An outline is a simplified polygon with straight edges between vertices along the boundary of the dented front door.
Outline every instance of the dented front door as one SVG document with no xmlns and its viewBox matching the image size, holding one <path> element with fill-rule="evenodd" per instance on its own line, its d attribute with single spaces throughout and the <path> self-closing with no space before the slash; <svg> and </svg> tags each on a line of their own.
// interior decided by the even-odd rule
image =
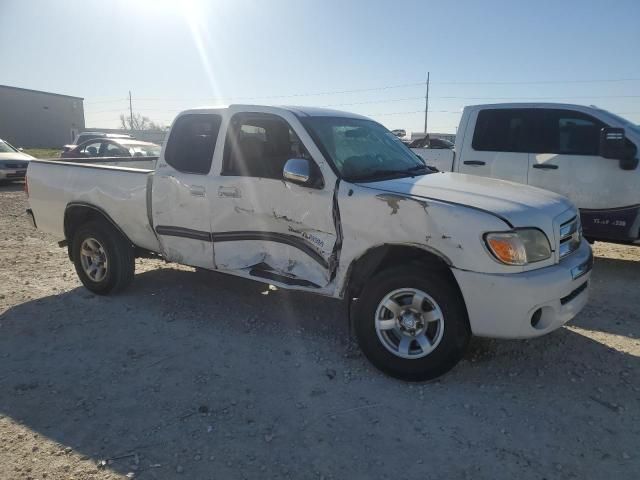
<svg viewBox="0 0 640 480">
<path fill-rule="evenodd" d="M 331 282 L 335 267 L 336 222 L 334 216 L 334 185 L 325 185 L 323 189 L 314 189 L 293 184 L 277 179 L 236 176 L 221 176 L 216 178 L 212 194 L 216 196 L 212 201 L 212 238 L 214 246 L 214 258 L 217 269 L 287 285 L 321 289 Z"/>
</svg>

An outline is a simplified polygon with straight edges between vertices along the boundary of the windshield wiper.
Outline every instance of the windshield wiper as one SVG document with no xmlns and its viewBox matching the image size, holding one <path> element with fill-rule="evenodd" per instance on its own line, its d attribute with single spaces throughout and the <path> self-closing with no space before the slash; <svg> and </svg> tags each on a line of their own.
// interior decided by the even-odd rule
<svg viewBox="0 0 640 480">
<path fill-rule="evenodd" d="M 427 172 L 431 173 L 433 172 L 432 168 L 426 165 L 417 165 L 404 169 L 379 169 L 371 170 L 364 174 L 350 177 L 349 180 L 356 181 L 368 180 L 378 178 L 396 175 L 407 175 L 413 177 Z"/>
</svg>

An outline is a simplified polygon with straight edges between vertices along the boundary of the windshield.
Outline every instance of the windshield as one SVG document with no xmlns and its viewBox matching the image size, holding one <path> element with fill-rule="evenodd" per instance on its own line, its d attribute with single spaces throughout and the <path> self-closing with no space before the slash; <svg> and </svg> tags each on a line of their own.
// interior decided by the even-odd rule
<svg viewBox="0 0 640 480">
<path fill-rule="evenodd" d="M 8 143 L 2 140 L 0 140 L 0 153 L 12 153 L 17 151 L 17 149 L 16 149 Z"/>
<path fill-rule="evenodd" d="M 301 119 L 316 141 L 330 158 L 342 177 L 351 181 L 361 181 L 381 179 L 385 177 L 418 175 L 432 172 L 421 159 L 405 146 L 395 135 L 379 124 L 371 120 L 340 117 L 328 117 L 316 116 Z"/>
<path fill-rule="evenodd" d="M 121 142 L 122 145 L 129 150 L 132 156 L 160 156 L 161 147 L 159 145 L 151 144 L 147 144 L 129 143 Z"/>
</svg>

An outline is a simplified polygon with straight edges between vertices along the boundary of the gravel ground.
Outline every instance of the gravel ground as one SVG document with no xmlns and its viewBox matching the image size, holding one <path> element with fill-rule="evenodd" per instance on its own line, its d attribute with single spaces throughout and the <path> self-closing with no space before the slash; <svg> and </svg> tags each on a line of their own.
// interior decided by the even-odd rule
<svg viewBox="0 0 640 480">
<path fill-rule="evenodd" d="M 469 478 L 514 479 L 640 479 L 640 249 L 597 243 L 590 304 L 571 324 L 543 338 L 527 341 L 494 341 L 475 339 L 465 360 L 441 380 L 423 384 L 404 383 L 381 375 L 348 343 L 344 307 L 340 302 L 298 293 L 271 290 L 258 283 L 149 260 L 138 260 L 135 284 L 121 296 L 103 298 L 82 289 L 69 260 L 52 238 L 31 229 L 23 213 L 26 203 L 20 186 L 0 186 L 0 479 L 180 478 L 411 479 Z"/>
</svg>

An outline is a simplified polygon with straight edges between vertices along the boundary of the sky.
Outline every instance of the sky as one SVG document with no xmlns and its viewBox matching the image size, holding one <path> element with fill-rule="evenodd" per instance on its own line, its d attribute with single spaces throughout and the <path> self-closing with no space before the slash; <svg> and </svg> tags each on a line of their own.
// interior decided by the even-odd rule
<svg viewBox="0 0 640 480">
<path fill-rule="evenodd" d="M 0 84 L 84 97 L 86 127 L 118 128 L 120 113 L 128 113 L 128 95 L 131 90 L 133 111 L 168 126 L 177 112 L 186 108 L 234 103 L 325 106 L 367 115 L 390 128 L 423 131 L 426 75 L 430 71 L 429 132 L 455 132 L 464 105 L 513 101 L 542 101 L 593 104 L 640 123 L 640 1 L 603 2 L 599 0 L 565 1 L 496 1 L 268 0 L 82 0 L 49 1 L 29 0 L 0 0 Z"/>
</svg>

